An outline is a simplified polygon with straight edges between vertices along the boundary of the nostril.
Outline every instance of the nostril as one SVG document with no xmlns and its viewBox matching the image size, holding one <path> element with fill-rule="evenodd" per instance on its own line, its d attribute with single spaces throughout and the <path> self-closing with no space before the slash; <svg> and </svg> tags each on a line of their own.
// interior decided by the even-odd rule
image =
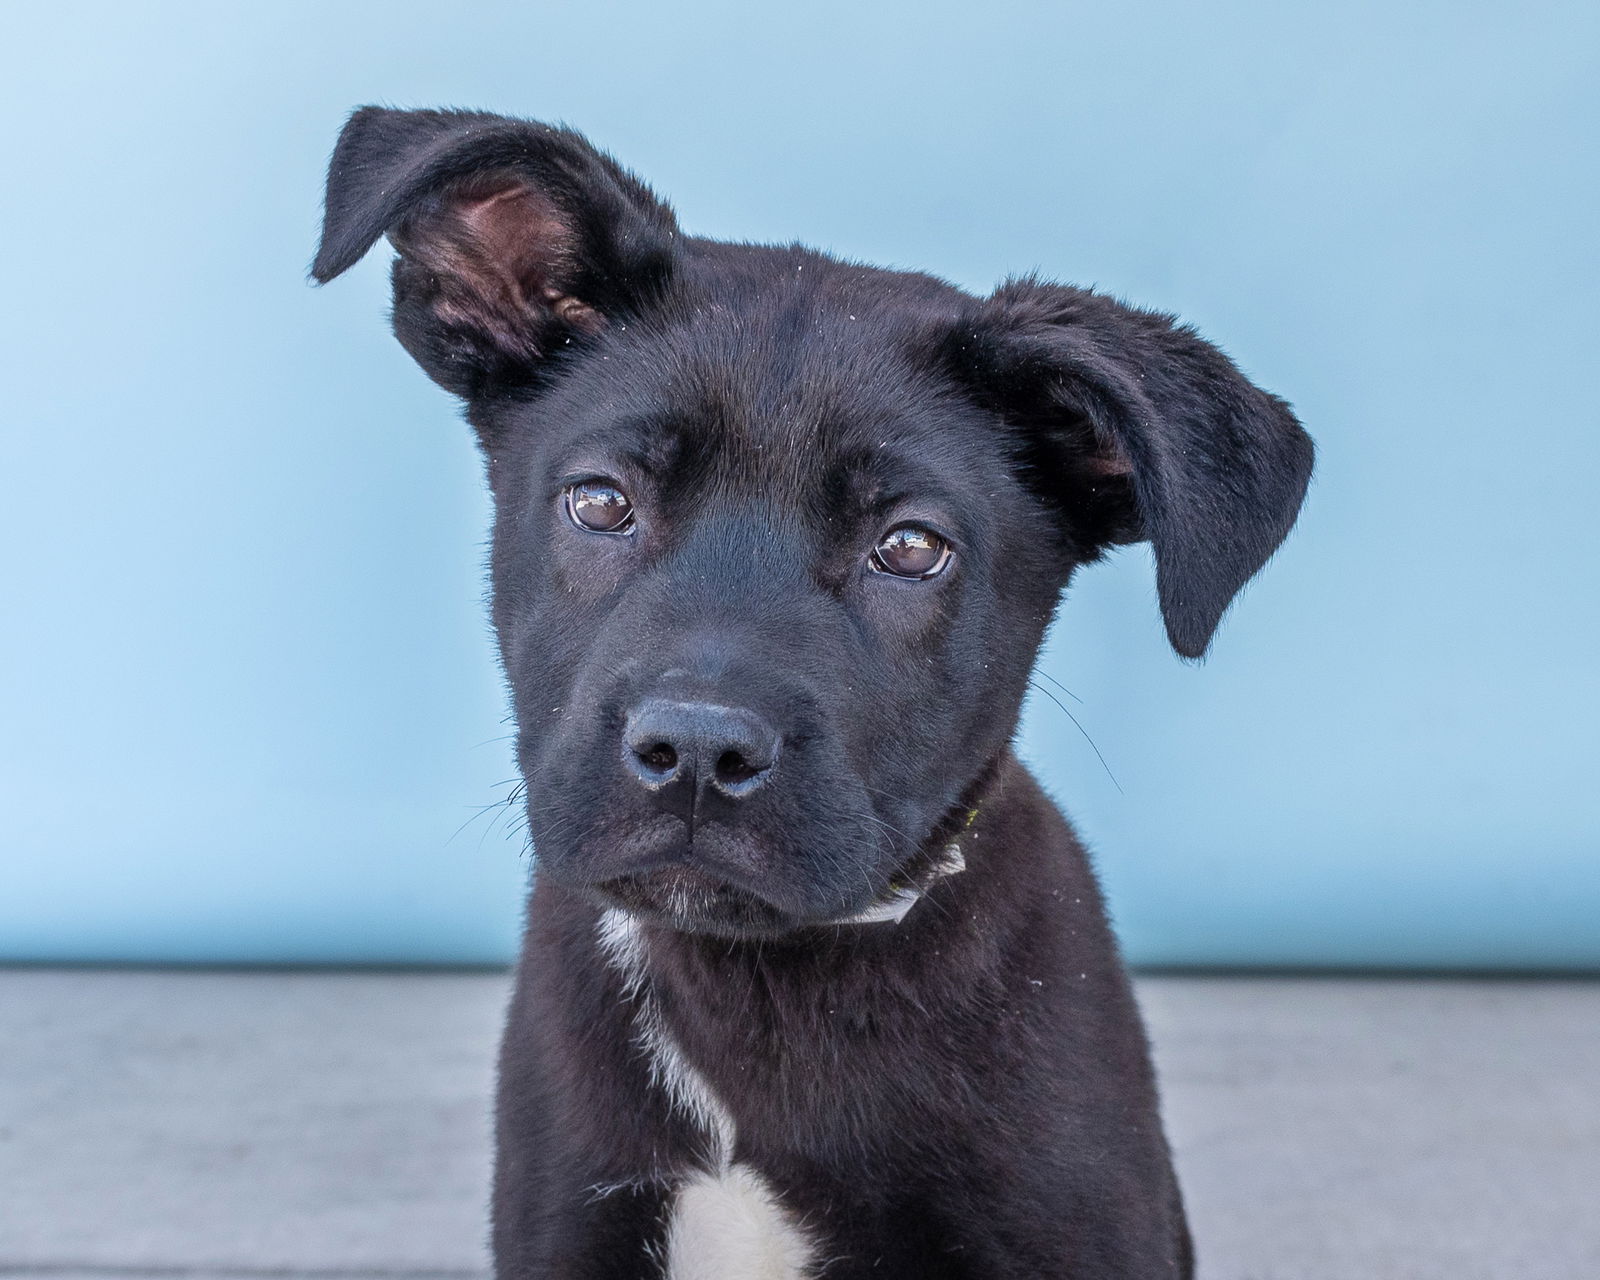
<svg viewBox="0 0 1600 1280">
<path fill-rule="evenodd" d="M 657 742 L 638 752 L 641 762 L 653 770 L 665 774 L 672 772 L 676 767 L 678 760 L 677 750 L 668 742 Z"/>
<path fill-rule="evenodd" d="M 752 763 L 738 750 L 731 749 L 722 753 L 716 763 L 716 772 L 718 780 L 724 783 L 734 785 L 746 782 L 762 771 L 761 767 Z"/>
<path fill-rule="evenodd" d="M 670 783 L 677 777 L 679 770 L 679 753 L 674 744 L 663 739 L 646 738 L 642 742 L 630 744 L 624 756 L 635 776 L 648 787 L 654 788 Z"/>
<path fill-rule="evenodd" d="M 743 797 L 761 787 L 768 779 L 776 762 L 778 743 L 752 739 L 738 745 L 726 745 L 716 758 L 711 781 L 717 790 L 729 798 Z"/>
</svg>

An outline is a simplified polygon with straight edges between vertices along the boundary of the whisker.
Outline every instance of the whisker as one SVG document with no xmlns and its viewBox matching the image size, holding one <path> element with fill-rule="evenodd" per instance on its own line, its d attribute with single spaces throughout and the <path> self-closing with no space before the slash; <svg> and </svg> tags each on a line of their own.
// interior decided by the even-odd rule
<svg viewBox="0 0 1600 1280">
<path fill-rule="evenodd" d="M 862 817 L 908 842 L 912 839 L 902 830 L 875 815 L 863 813 Z"/>
<path fill-rule="evenodd" d="M 471 825 L 482 818 L 491 811 L 502 809 L 509 803 L 509 799 L 500 799 L 478 807 L 452 834 L 446 841 L 446 848 Z"/>
<path fill-rule="evenodd" d="M 1085 705 L 1083 699 L 1074 693 L 1058 679 L 1041 669 L 1036 668 L 1034 674 L 1048 680 L 1063 692 L 1081 705 Z"/>
<path fill-rule="evenodd" d="M 446 841 L 447 847 L 475 822 L 484 818 L 486 814 L 495 813 L 480 835 L 479 846 L 502 824 L 510 820 L 511 825 L 504 831 L 507 839 L 517 832 L 517 822 L 526 823 L 526 814 L 521 812 L 520 803 L 526 793 L 526 779 L 504 779 L 497 786 L 511 785 L 511 789 L 505 797 L 478 807 L 452 834 Z"/>
<path fill-rule="evenodd" d="M 1108 777 L 1119 792 L 1124 794 L 1123 789 L 1108 765 L 1104 757 L 1088 732 L 1063 702 L 1048 689 L 1029 678 L 1029 684 L 1050 699 L 1071 721 L 1090 746 Z"/>
</svg>

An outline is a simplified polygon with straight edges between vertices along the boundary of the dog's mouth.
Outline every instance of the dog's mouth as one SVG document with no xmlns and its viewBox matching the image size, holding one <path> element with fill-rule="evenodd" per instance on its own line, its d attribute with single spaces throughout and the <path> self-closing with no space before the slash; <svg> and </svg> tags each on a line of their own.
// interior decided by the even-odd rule
<svg viewBox="0 0 1600 1280">
<path fill-rule="evenodd" d="M 682 931 L 732 937 L 769 936 L 789 931 L 795 925 L 786 913 L 750 892 L 686 866 L 675 866 L 613 878 L 596 886 L 596 893 L 608 903 L 648 922 Z"/>
</svg>

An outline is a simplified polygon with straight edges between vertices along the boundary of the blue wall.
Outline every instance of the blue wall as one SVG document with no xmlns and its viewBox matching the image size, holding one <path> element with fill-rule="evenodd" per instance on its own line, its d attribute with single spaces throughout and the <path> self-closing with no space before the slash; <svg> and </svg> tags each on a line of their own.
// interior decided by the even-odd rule
<svg viewBox="0 0 1600 1280">
<path fill-rule="evenodd" d="M 4 403 L 0 420 L 0 957 L 44 959 L 496 961 L 511 949 L 527 862 L 488 813 L 512 768 L 479 593 L 485 506 L 467 430 L 386 333 L 383 255 L 320 293 L 302 283 L 316 230 L 322 165 L 344 112 L 358 102 L 474 105 L 575 123 L 668 193 L 693 231 L 814 243 L 866 259 L 926 267 L 977 289 L 1030 267 L 1184 313 L 1296 404 L 1322 446 L 1321 470 L 1299 532 L 1236 609 L 1204 667 L 1180 665 L 1164 647 L 1142 547 L 1082 578 L 1047 656 L 1121 788 L 1055 705 L 1032 708 L 1024 747 L 1095 845 L 1131 955 L 1142 962 L 1600 966 L 1600 644 L 1596 416 L 1598 10 L 1592 3 L 856 5 L 625 4 L 428 4 L 386 1 L 329 5 L 59 5 L 11 13 L 0 63 Z"/>
</svg>

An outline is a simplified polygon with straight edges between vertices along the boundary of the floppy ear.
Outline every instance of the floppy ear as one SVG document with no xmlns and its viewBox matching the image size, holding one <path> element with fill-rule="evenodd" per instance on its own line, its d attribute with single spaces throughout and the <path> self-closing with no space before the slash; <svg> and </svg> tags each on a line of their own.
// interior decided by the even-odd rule
<svg viewBox="0 0 1600 1280">
<path fill-rule="evenodd" d="M 1201 657 L 1232 598 L 1279 546 L 1296 518 L 1311 475 L 1314 446 L 1285 402 L 1253 385 L 1221 351 L 1165 315 L 1130 308 L 1093 292 L 1026 279 L 1008 282 L 966 319 L 956 341 L 963 372 L 983 389 L 983 399 L 1020 429 L 1039 484 L 1098 549 L 1108 543 L 1148 540 L 1154 550 L 1160 604 L 1170 643 L 1184 657 Z"/>
<path fill-rule="evenodd" d="M 669 208 L 620 166 L 569 130 L 482 113 L 454 111 L 401 111 L 368 106 L 353 113 L 338 139 L 328 173 L 322 241 L 311 274 L 325 283 L 351 267 L 386 233 L 400 253 L 393 267 L 394 331 L 431 378 L 452 392 L 471 397 L 490 384 L 533 381 L 547 353 L 597 331 L 659 290 L 670 272 L 677 225 Z"/>
</svg>

